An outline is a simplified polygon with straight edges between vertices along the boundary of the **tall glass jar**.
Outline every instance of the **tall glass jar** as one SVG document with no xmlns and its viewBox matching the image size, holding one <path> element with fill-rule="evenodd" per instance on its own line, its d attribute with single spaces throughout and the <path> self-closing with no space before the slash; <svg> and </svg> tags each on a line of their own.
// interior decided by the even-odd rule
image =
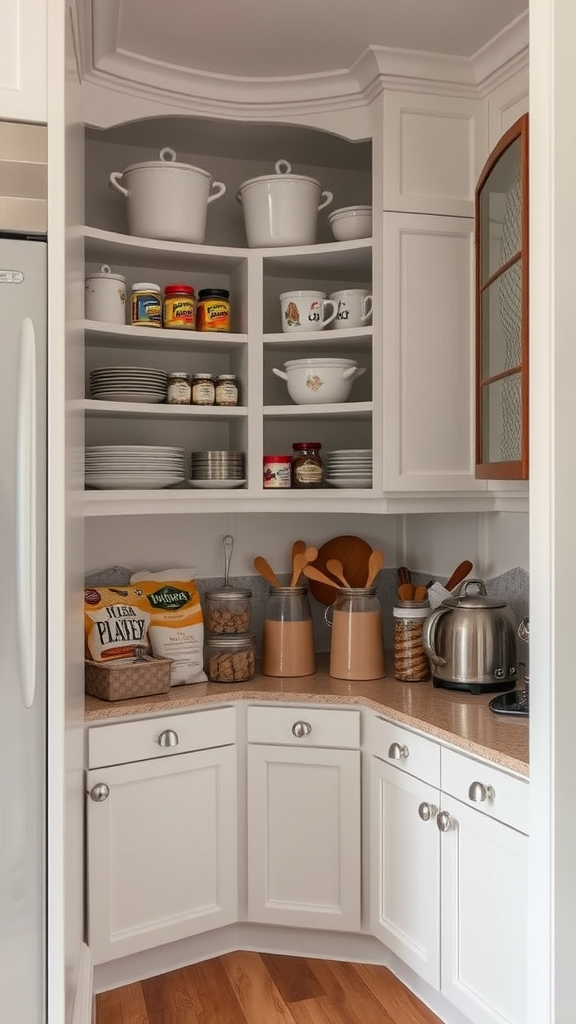
<svg viewBox="0 0 576 1024">
<path fill-rule="evenodd" d="M 295 677 L 311 675 L 315 672 L 314 631 L 308 593 L 305 586 L 271 588 L 264 615 L 262 658 L 261 670 L 264 675 Z"/>
<path fill-rule="evenodd" d="M 385 676 L 385 665 L 382 612 L 375 588 L 371 588 L 339 588 L 332 609 L 332 622 L 326 615 L 326 620 L 331 624 L 330 667 L 330 675 L 338 679 L 360 680 L 377 679 Z"/>
<path fill-rule="evenodd" d="M 394 662 L 395 678 L 401 681 L 414 682 L 425 681 L 431 678 L 430 664 L 422 643 L 423 624 L 430 611 L 429 601 L 421 602 L 408 601 L 399 602 L 398 606 L 393 608 L 394 630 Z"/>
</svg>

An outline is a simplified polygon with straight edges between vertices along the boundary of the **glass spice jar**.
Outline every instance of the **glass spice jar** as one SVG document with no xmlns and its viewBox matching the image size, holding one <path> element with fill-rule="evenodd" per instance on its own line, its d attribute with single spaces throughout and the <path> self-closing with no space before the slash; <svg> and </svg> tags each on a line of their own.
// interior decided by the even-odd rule
<svg viewBox="0 0 576 1024">
<path fill-rule="evenodd" d="M 291 487 L 296 488 L 319 488 L 323 486 L 324 480 L 324 473 L 322 460 L 320 454 L 321 444 L 317 442 L 299 442 L 292 445 L 293 452 L 291 468 Z"/>
<path fill-rule="evenodd" d="M 210 406 L 215 404 L 215 380 L 214 375 L 207 373 L 195 373 L 192 378 L 192 397 L 191 401 L 192 405 L 205 406 Z"/>
<path fill-rule="evenodd" d="M 431 678 L 430 664 L 422 643 L 423 624 L 430 611 L 429 601 L 420 602 L 406 601 L 393 608 L 394 632 L 394 652 L 395 678 L 400 681 L 413 682 L 425 681 Z"/>
<path fill-rule="evenodd" d="M 167 404 L 176 405 L 189 405 L 191 401 L 191 380 L 190 375 L 184 372 L 174 372 L 167 375 Z"/>
<path fill-rule="evenodd" d="M 238 391 L 237 378 L 235 374 L 220 374 L 215 377 L 215 405 L 231 407 L 238 405 Z"/>
</svg>

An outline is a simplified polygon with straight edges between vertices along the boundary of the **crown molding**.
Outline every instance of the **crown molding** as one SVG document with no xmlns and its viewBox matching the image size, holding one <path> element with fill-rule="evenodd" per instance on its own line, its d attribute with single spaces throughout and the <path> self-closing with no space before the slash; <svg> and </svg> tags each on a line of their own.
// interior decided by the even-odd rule
<svg viewBox="0 0 576 1024">
<path fill-rule="evenodd" d="M 477 52 L 471 59 L 480 96 L 485 95 L 528 64 L 529 54 L 529 13 L 525 12 Z"/>
</svg>

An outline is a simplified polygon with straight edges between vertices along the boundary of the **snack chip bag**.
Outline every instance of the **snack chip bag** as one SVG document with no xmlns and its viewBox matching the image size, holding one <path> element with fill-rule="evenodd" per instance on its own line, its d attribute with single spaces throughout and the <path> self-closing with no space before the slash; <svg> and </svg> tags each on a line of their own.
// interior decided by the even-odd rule
<svg viewBox="0 0 576 1024">
<path fill-rule="evenodd" d="M 135 647 L 144 648 L 146 652 L 150 653 L 150 645 L 148 635 L 150 616 L 141 600 L 139 589 L 131 586 L 99 586 L 85 588 L 85 619 L 86 657 L 96 662 L 104 662 L 118 659 L 135 658 Z"/>
<path fill-rule="evenodd" d="M 193 576 L 193 570 L 178 568 L 156 573 L 141 571 L 131 576 L 131 588 L 137 595 L 138 604 L 149 616 L 149 638 L 153 654 L 158 657 L 172 658 L 171 675 L 171 685 L 179 685 L 207 680 L 203 667 L 204 622 L 199 594 Z"/>
</svg>

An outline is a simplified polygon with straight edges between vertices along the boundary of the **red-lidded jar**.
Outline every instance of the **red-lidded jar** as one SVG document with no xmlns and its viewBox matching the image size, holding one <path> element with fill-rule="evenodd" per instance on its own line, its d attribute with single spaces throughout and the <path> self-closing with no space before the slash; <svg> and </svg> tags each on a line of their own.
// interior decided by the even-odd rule
<svg viewBox="0 0 576 1024">
<path fill-rule="evenodd" d="M 291 488 L 291 469 L 292 457 L 289 455 L 265 455 L 263 458 L 263 487 L 273 489 Z"/>
<path fill-rule="evenodd" d="M 293 451 L 291 467 L 291 484 L 293 488 L 309 489 L 322 487 L 324 482 L 324 473 L 322 460 L 320 454 L 321 444 L 317 442 L 299 442 L 292 445 Z"/>
<path fill-rule="evenodd" d="M 196 301 L 194 288 L 188 285 L 179 283 L 167 285 L 164 290 L 163 311 L 163 328 L 196 330 Z"/>
</svg>

